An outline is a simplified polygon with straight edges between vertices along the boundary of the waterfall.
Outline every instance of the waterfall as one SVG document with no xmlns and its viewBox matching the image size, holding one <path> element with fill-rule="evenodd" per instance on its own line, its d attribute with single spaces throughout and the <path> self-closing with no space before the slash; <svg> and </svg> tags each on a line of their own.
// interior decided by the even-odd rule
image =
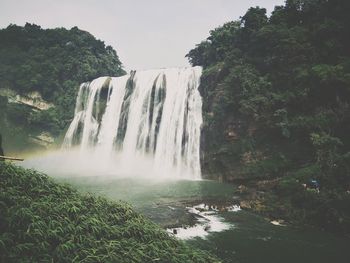
<svg viewBox="0 0 350 263">
<path fill-rule="evenodd" d="M 75 114 L 64 138 L 63 148 L 77 147 L 82 152 L 109 158 L 118 152 L 123 164 L 132 165 L 137 165 L 137 159 L 146 158 L 152 162 L 152 169 L 160 175 L 166 175 L 174 172 L 179 176 L 192 179 L 200 179 L 200 130 L 202 123 L 202 101 L 198 90 L 202 70 L 200 67 L 180 68 L 139 71 L 120 77 L 100 77 L 89 83 L 83 83 L 80 87 L 76 102 Z"/>
</svg>

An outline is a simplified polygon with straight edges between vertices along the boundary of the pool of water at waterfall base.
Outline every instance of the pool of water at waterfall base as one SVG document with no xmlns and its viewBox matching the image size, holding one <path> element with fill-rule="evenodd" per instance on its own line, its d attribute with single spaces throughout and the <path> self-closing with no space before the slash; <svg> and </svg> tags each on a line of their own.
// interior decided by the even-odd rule
<svg viewBox="0 0 350 263">
<path fill-rule="evenodd" d="M 291 225 L 283 227 L 274 225 L 264 218 L 247 211 L 235 209 L 239 201 L 238 189 L 233 185 L 213 181 L 203 180 L 192 181 L 188 180 L 150 180 L 143 178 L 115 178 L 99 176 L 90 176 L 88 177 L 71 177 L 59 178 L 58 180 L 72 184 L 83 192 L 89 192 L 104 196 L 112 200 L 123 200 L 132 204 L 135 209 L 163 227 L 168 229 L 169 234 L 174 234 L 173 229 L 177 229 L 175 236 L 185 231 L 185 235 L 179 237 L 192 246 L 207 250 L 216 255 L 225 262 L 237 262 L 242 263 L 267 262 L 271 263 L 278 262 L 305 262 L 309 263 L 332 262 L 349 262 L 350 254 L 349 246 L 350 240 L 346 238 L 340 237 L 316 229 L 302 229 Z M 198 230 L 198 236 L 194 233 Z"/>
</svg>

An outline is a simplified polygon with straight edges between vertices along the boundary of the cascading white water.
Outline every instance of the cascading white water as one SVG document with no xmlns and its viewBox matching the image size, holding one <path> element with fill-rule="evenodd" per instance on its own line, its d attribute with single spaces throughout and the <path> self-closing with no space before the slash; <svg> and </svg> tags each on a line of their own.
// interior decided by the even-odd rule
<svg viewBox="0 0 350 263">
<path fill-rule="evenodd" d="M 129 165 L 137 165 L 136 161 L 143 157 L 151 160 L 153 172 L 166 176 L 175 172 L 178 176 L 194 179 L 200 178 L 200 130 L 202 122 L 202 101 L 198 89 L 202 69 L 198 67 L 191 68 L 181 68 L 153 70 L 132 72 L 128 75 L 116 78 L 102 77 L 81 85 L 77 98 L 74 118 L 66 134 L 63 145 L 64 148 L 78 147 L 81 153 L 89 153 L 107 158 L 116 152 L 120 154 L 122 163 Z"/>
</svg>

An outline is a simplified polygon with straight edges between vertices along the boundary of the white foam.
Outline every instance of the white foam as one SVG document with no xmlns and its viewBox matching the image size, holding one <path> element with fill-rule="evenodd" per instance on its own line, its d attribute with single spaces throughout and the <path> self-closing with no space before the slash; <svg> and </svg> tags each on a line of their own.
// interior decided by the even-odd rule
<svg viewBox="0 0 350 263">
<path fill-rule="evenodd" d="M 228 230 L 234 226 L 229 223 L 224 221 L 224 218 L 219 215 L 217 207 L 212 208 L 207 205 L 203 203 L 193 207 L 188 207 L 186 208 L 189 213 L 197 215 L 198 217 L 197 223 L 193 226 L 187 227 L 182 227 L 167 229 L 168 233 L 175 235 L 178 239 L 185 240 L 191 239 L 196 237 L 205 239 L 210 233 L 216 232 L 220 232 Z M 232 205 L 224 209 L 225 211 L 234 212 L 241 211 L 240 207 L 236 205 Z"/>
</svg>

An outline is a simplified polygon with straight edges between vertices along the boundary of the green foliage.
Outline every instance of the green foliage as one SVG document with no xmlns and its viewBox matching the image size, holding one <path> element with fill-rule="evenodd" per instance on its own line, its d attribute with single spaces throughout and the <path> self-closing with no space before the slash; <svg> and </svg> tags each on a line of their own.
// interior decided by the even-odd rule
<svg viewBox="0 0 350 263">
<path fill-rule="evenodd" d="M 24 27 L 17 26 L 11 24 L 5 29 L 0 30 L 0 56 L 2 63 L 0 70 L 0 77 L 1 83 L 11 87 L 21 93 L 31 91 L 38 91 L 43 95 L 45 99 L 56 102 L 58 98 L 73 89 L 77 89 L 77 84 L 94 79 L 99 76 L 106 75 L 118 76 L 124 73 L 118 57 L 114 49 L 109 46 L 105 46 L 104 42 L 96 39 L 88 32 L 80 30 L 76 27 L 69 30 L 63 28 L 49 29 L 45 30 L 36 25 L 27 23 Z"/>
<path fill-rule="evenodd" d="M 282 180 L 277 188 L 280 199 L 271 205 L 276 205 L 285 210 L 283 217 L 286 216 L 291 220 L 304 224 L 310 224 L 318 226 L 328 230 L 338 232 L 342 234 L 346 234 L 350 232 L 350 214 L 348 208 L 350 204 L 350 194 L 334 190 L 328 190 L 324 189 L 319 192 L 314 189 L 304 189 L 299 182 L 292 178 Z"/>
<path fill-rule="evenodd" d="M 237 147 L 226 146 L 232 144 L 238 144 L 243 140 L 255 141 L 252 151 L 261 153 L 261 160 L 244 168 L 257 176 L 274 174 L 282 176 L 289 172 L 289 168 L 302 167 L 314 164 L 321 168 L 320 175 L 333 177 L 339 173 L 349 173 L 343 162 L 340 172 L 339 164 L 350 150 L 350 91 L 349 87 L 350 69 L 349 37 L 349 19 L 346 13 L 350 11 L 349 1 L 341 0 L 330 1 L 322 0 L 307 1 L 303 0 L 287 0 L 284 6 L 277 6 L 269 19 L 266 15 L 266 10 L 258 7 L 250 8 L 239 21 L 230 22 L 210 32 L 210 36 L 189 52 L 187 56 L 193 65 L 202 65 L 204 69 L 200 90 L 204 98 L 205 123 L 204 128 L 204 150 L 210 158 L 223 149 L 233 149 L 232 153 L 226 151 L 226 155 L 236 159 L 231 162 L 239 162 L 238 158 L 246 153 L 244 149 L 237 153 Z M 270 156 L 284 156 L 287 166 L 280 161 Z M 235 138 L 227 136 L 228 132 L 236 134 Z M 350 180 L 345 183 L 350 186 Z"/>
<path fill-rule="evenodd" d="M 55 136 L 60 135 L 70 122 L 73 116 L 75 101 L 79 86 L 83 82 L 89 81 L 100 76 L 119 76 L 125 74 L 116 52 L 111 46 L 106 46 L 103 41 L 98 40 L 89 33 L 74 27 L 69 30 L 63 28 L 43 29 L 39 26 L 27 23 L 24 27 L 11 24 L 6 28 L 0 30 L 0 89 L 5 88 L 13 90 L 20 94 L 25 94 L 32 91 L 38 91 L 46 101 L 52 102 L 55 108 L 39 112 L 34 112 L 28 107 L 22 105 L 14 106 L 10 103 L 7 108 L 1 106 L 0 122 L 1 122 L 0 132 L 9 134 L 16 130 L 18 135 L 27 133 L 32 134 L 36 131 L 48 131 Z M 28 139 L 23 138 L 22 144 L 26 146 Z M 4 141 L 10 140 L 9 136 L 5 136 Z"/>
<path fill-rule="evenodd" d="M 304 183 L 308 182 L 310 179 L 315 178 L 319 178 L 322 171 L 320 167 L 316 164 L 312 164 L 301 168 L 297 170 L 292 173 L 293 177 L 294 178 L 299 181 L 299 182 Z"/>
<path fill-rule="evenodd" d="M 51 179 L 44 175 L 31 170 L 26 170 L 0 161 L 0 262 L 7 262 L 144 262 L 217 262 L 219 261 L 204 252 L 193 249 L 169 236 L 166 232 L 136 212 L 127 203 L 109 201 L 104 198 L 81 194 L 69 186 L 56 183 Z"/>
<path fill-rule="evenodd" d="M 281 197 L 282 196 L 287 197 L 295 195 L 295 193 L 303 191 L 303 188 L 300 182 L 293 177 L 286 177 L 282 179 L 277 186 L 277 191 Z"/>
<path fill-rule="evenodd" d="M 201 81 L 200 91 L 203 97 L 204 121 L 202 147 L 204 153 L 203 174 L 219 172 L 231 180 L 244 177 L 251 179 L 273 179 L 279 182 L 274 192 L 277 194 L 276 200 L 271 200 L 268 205 L 280 204 L 275 210 L 283 211 L 280 216 L 329 228 L 335 228 L 346 233 L 350 232 L 349 198 L 350 182 L 350 63 L 349 45 L 350 2 L 346 0 L 286 0 L 285 5 L 276 7 L 271 16 L 267 18 L 265 9 L 257 7 L 249 9 L 239 21 L 230 22 L 210 32 L 210 36 L 189 52 L 187 56 L 193 65 L 202 65 L 204 69 Z M 305 190 L 301 184 L 317 178 L 321 185 L 320 193 Z M 248 147 L 242 147 L 246 142 L 251 142 Z"/>
<path fill-rule="evenodd" d="M 52 108 L 44 111 L 35 111 L 29 116 L 28 120 L 30 125 L 36 126 L 41 128 L 42 129 L 50 130 L 52 131 L 59 130 L 60 120 L 58 119 L 59 115 L 56 110 L 57 109 Z"/>
<path fill-rule="evenodd" d="M 317 162 L 326 168 L 331 169 L 335 164 L 336 160 L 338 157 L 338 150 L 337 152 L 338 147 L 342 145 L 342 143 L 340 139 L 335 137 L 333 137 L 325 133 L 317 134 L 319 133 L 312 133 L 311 135 L 311 139 L 312 143 L 316 149 Z"/>
<path fill-rule="evenodd" d="M 288 160 L 283 156 L 271 156 L 271 157 L 261 160 L 258 161 L 254 163 L 246 165 L 243 170 L 243 172 L 247 175 L 245 176 L 253 175 L 258 178 L 273 178 L 278 177 L 282 174 L 289 170 L 291 166 L 291 162 Z"/>
<path fill-rule="evenodd" d="M 278 182 L 275 188 L 275 193 L 277 193 L 277 198 L 273 199 L 271 195 L 267 202 L 270 204 L 273 215 L 276 211 L 281 211 L 280 217 L 284 217 L 291 221 L 297 222 L 303 224 L 311 224 L 331 231 L 338 232 L 342 234 L 346 234 L 350 233 L 350 212 L 348 208 L 350 205 L 350 194 L 347 188 L 340 184 L 332 185 L 332 180 L 322 177 L 322 168 L 316 164 L 312 164 L 301 168 L 282 178 Z M 319 181 L 320 185 L 320 190 L 308 188 L 306 188 L 311 179 L 315 179 Z"/>
<path fill-rule="evenodd" d="M 7 97 L 0 96 L 0 133 L 3 137 L 3 144 L 4 150 L 6 154 L 13 152 L 18 152 L 24 149 L 38 149 L 38 147 L 35 143 L 31 142 L 30 138 L 39 134 L 43 129 L 43 127 L 38 127 L 39 123 L 32 123 L 33 116 L 44 114 L 47 114 L 46 111 L 41 112 L 35 111 L 30 107 L 22 104 L 9 103 Z M 45 127 L 51 129 L 58 129 L 54 122 L 50 119 L 48 123 L 45 123 Z"/>
</svg>

